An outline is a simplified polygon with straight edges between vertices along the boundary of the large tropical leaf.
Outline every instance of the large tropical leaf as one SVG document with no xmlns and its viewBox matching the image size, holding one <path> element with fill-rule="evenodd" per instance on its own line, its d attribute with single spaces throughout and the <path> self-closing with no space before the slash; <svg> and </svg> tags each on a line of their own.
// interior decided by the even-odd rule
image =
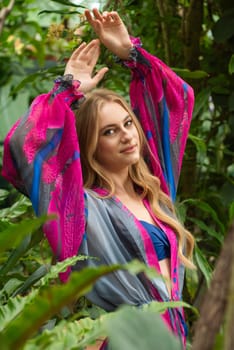
<svg viewBox="0 0 234 350">
<path fill-rule="evenodd" d="M 212 274 L 212 269 L 204 254 L 198 246 L 196 244 L 195 249 L 195 258 L 198 266 L 202 272 L 205 278 L 207 285 L 208 287 L 209 285 L 211 280 Z"/>
<path fill-rule="evenodd" d="M 0 252 L 3 252 L 8 249 L 16 247 L 21 242 L 24 237 L 30 234 L 40 228 L 42 224 L 46 222 L 49 218 L 48 216 L 42 216 L 39 218 L 29 219 L 25 219 L 20 222 L 21 223 L 13 224 L 9 227 L 0 233 Z"/>
<path fill-rule="evenodd" d="M 123 349 L 128 350 L 156 349 L 163 350 L 180 349 L 180 345 L 177 339 L 170 333 L 163 323 L 155 308 L 156 304 L 152 303 L 145 308 L 137 308 L 128 306 L 122 307 L 118 310 L 112 313 L 107 313 L 101 316 L 99 319 L 93 320 L 89 318 L 84 318 L 77 321 L 62 321 L 51 330 L 47 331 L 28 341 L 23 350 L 39 350 L 41 349 L 52 350 L 56 348 L 56 350 L 80 350 L 93 343 L 98 339 L 108 337 L 110 342 L 110 346 L 111 350 L 119 350 Z"/>
<path fill-rule="evenodd" d="M 0 307 L 0 332 L 1 332 L 7 327 L 9 323 L 17 317 L 23 310 L 27 304 L 31 302 L 37 293 L 36 289 L 35 291 L 24 297 L 22 297 L 18 296 L 14 298 L 9 298 L 9 299 L 6 305 Z"/>
<path fill-rule="evenodd" d="M 112 350 L 118 350 L 122 349 L 127 350 L 141 350 L 145 349 L 150 350 L 181 350 L 181 345 L 178 339 L 173 336 L 166 327 L 159 315 L 150 311 L 145 312 L 139 309 L 132 309 L 129 307 L 125 307 L 114 315 L 110 321 L 104 323 L 104 328 L 106 330 Z"/>
<path fill-rule="evenodd" d="M 9 323 L 8 326 L 0 336 L 0 342 L 5 349 L 18 349 L 25 343 L 27 339 L 34 335 L 43 324 L 54 315 L 60 311 L 62 307 L 70 303 L 75 299 L 87 293 L 91 288 L 94 282 L 100 277 L 106 274 L 121 268 L 120 264 L 113 266 L 102 266 L 97 269 L 93 268 L 88 268 L 81 271 L 72 273 L 69 282 L 63 285 L 48 285 L 43 287 L 35 297 L 31 303 L 27 304 L 20 315 Z"/>
</svg>

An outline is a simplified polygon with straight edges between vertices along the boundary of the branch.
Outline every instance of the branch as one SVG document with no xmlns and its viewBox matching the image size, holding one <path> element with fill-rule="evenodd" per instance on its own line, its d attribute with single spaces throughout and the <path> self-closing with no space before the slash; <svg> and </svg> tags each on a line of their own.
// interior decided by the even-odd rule
<svg viewBox="0 0 234 350">
<path fill-rule="evenodd" d="M 170 53 L 169 34 L 168 27 L 165 21 L 165 19 L 167 12 L 167 5 L 165 2 L 165 0 L 156 0 L 156 2 L 159 12 L 159 14 L 161 18 L 161 23 L 162 35 L 164 44 L 165 56 L 165 63 L 168 65 L 170 65 L 170 57 L 171 57 Z"/>
<path fill-rule="evenodd" d="M 204 299 L 201 310 L 200 317 L 195 326 L 195 334 L 192 345 L 192 350 L 208 350 L 213 349 L 217 333 L 218 333 L 227 313 L 229 317 L 227 328 L 228 333 L 231 338 L 228 345 L 233 344 L 233 324 L 229 323 L 233 321 L 233 307 L 229 310 L 233 302 L 233 296 L 231 292 L 233 293 L 233 274 L 232 267 L 234 259 L 234 248 L 233 244 L 234 240 L 234 223 L 233 223 L 227 235 L 219 258 L 217 262 L 215 270 L 210 287 Z M 233 349 L 230 347 L 226 347 L 226 349 Z"/>
<path fill-rule="evenodd" d="M 226 314 L 226 321 L 225 340 L 225 344 L 224 349 L 226 350 L 230 350 L 234 349 L 234 337 L 233 333 L 234 317 L 234 245 L 232 240 L 232 260 L 230 261 L 231 269 L 230 283 L 228 291 L 228 304 Z M 233 232 L 234 230 L 234 224 L 233 226 Z"/>
<path fill-rule="evenodd" d="M 10 0 L 10 1 L 7 7 L 3 7 L 0 12 L 0 36 L 1 34 L 3 29 L 4 23 L 7 17 L 12 10 L 15 3 L 15 0 Z"/>
<path fill-rule="evenodd" d="M 192 0 L 189 8 L 185 16 L 183 26 L 184 45 L 185 63 L 185 67 L 194 70 L 199 69 L 200 63 L 199 64 L 200 46 L 200 38 L 202 29 L 203 13 L 203 5 L 204 0 Z"/>
</svg>

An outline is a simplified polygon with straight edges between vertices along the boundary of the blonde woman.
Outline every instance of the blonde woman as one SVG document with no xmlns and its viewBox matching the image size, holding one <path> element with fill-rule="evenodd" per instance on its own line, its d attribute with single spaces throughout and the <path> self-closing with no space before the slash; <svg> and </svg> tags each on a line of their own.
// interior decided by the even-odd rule
<svg viewBox="0 0 234 350">
<path fill-rule="evenodd" d="M 87 43 L 82 43 L 71 56 L 66 66 L 64 76 L 58 78 L 52 91 L 36 98 L 33 102 L 27 115 L 19 120 L 9 133 L 5 141 L 4 163 L 3 174 L 13 185 L 30 198 L 37 215 L 44 213 L 56 213 L 58 218 L 49 222 L 43 228 L 58 261 L 80 253 L 99 258 L 76 264 L 74 269 L 105 264 L 125 263 L 137 259 L 154 268 L 164 277 L 149 281 L 144 274 L 132 275 L 125 271 L 118 271 L 100 279 L 87 296 L 92 302 L 109 311 L 123 304 L 140 306 L 155 300 L 159 301 L 180 300 L 183 283 L 184 266 L 193 267 L 191 260 L 194 241 L 192 236 L 177 220 L 173 204 L 192 114 L 193 102 L 193 90 L 161 61 L 144 50 L 139 39 L 130 37 L 122 21 L 116 12 L 99 13 L 95 8 L 92 13 L 87 9 L 84 14 L 99 38 Z M 130 89 L 131 107 L 120 96 L 109 90 L 95 89 L 108 69 L 103 68 L 93 76 L 93 71 L 99 56 L 100 42 L 116 56 L 124 66 L 131 70 L 132 78 Z M 186 330 L 183 309 L 168 309 L 161 317 L 185 345 Z M 71 269 L 60 275 L 63 282 L 68 279 Z"/>
</svg>

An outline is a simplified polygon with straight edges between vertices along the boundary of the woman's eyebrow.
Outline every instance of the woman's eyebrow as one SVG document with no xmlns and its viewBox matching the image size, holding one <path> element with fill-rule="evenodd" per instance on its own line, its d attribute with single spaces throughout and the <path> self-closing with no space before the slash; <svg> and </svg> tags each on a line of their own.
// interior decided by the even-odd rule
<svg viewBox="0 0 234 350">
<path fill-rule="evenodd" d="M 111 123 L 113 124 L 108 124 L 101 128 L 100 131 L 101 132 L 107 128 L 115 127 L 117 124 L 115 123 Z M 126 115 L 122 122 L 124 122 L 130 117 L 129 113 L 128 115 Z"/>
</svg>

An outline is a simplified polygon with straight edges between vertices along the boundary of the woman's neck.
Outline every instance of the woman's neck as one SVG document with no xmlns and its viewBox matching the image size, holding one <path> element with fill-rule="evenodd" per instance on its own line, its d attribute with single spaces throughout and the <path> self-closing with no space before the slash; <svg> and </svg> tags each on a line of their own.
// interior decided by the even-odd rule
<svg viewBox="0 0 234 350">
<path fill-rule="evenodd" d="M 120 181 L 115 182 L 115 195 L 118 197 L 128 196 L 131 197 L 136 195 L 136 191 L 135 190 L 134 185 L 131 179 L 130 178 L 124 182 L 118 182 Z"/>
<path fill-rule="evenodd" d="M 114 194 L 118 197 L 127 196 L 132 196 L 136 193 L 134 188 L 134 184 L 129 175 L 128 171 L 121 171 L 123 172 L 113 173 L 107 173 L 107 176 L 113 181 L 115 188 Z"/>
</svg>

